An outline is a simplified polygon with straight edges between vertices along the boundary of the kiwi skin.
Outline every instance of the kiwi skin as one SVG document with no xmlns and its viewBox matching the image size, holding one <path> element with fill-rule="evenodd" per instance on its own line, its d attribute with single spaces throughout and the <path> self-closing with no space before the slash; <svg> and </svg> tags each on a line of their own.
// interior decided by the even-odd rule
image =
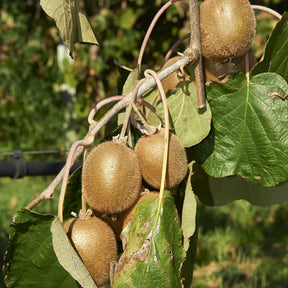
<svg viewBox="0 0 288 288">
<path fill-rule="evenodd" d="M 243 57 L 237 58 L 232 59 L 232 61 L 216 61 L 218 60 L 204 58 L 205 83 L 217 82 L 218 83 L 226 83 L 229 79 L 231 75 L 237 73 L 241 72 L 244 73 L 246 72 L 245 59 L 245 54 Z M 256 59 L 252 50 L 251 48 L 248 52 L 249 62 L 249 68 L 248 66 L 249 72 L 256 63 Z"/>
<path fill-rule="evenodd" d="M 220 60 L 231 57 L 240 57 L 246 54 L 250 48 L 256 34 L 256 22 L 254 13 L 248 0 L 205 0 L 200 6 L 200 28 L 202 53 L 205 58 L 211 58 Z"/>
<path fill-rule="evenodd" d="M 117 245 L 114 233 L 109 225 L 97 217 L 86 217 L 84 218 L 71 218 L 65 222 L 63 226 L 66 233 L 72 244 L 98 287 L 106 287 L 109 285 L 110 277 L 110 263 L 117 260 Z"/>
<path fill-rule="evenodd" d="M 164 135 L 165 137 L 164 129 L 162 129 L 158 132 L 150 136 L 143 136 L 136 142 L 135 150 L 140 164 L 142 175 L 144 179 L 148 184 L 157 189 L 160 189 L 162 170 L 164 147 Z M 185 150 L 181 142 L 177 136 L 171 133 L 170 133 L 169 137 L 168 156 L 168 163 L 167 167 L 165 185 L 165 189 L 171 189 L 176 187 L 184 178 L 187 172 L 187 158 Z"/>
<path fill-rule="evenodd" d="M 182 80 L 177 76 L 178 72 L 179 71 L 175 71 L 161 81 L 165 94 L 170 90 L 174 90 L 179 82 Z M 160 71 L 161 71 L 171 65 L 178 61 L 181 57 L 180 56 L 176 56 L 172 58 L 171 58 L 165 62 L 165 63 Z"/>
<path fill-rule="evenodd" d="M 104 221 L 111 227 L 115 234 L 117 241 L 121 240 L 121 233 L 128 223 L 134 216 L 136 211 L 137 205 L 142 202 L 149 199 L 155 199 L 159 197 L 159 192 L 155 191 L 146 191 L 148 192 L 142 194 L 139 198 L 137 202 L 129 209 L 124 212 L 114 215 L 104 215 L 94 210 L 92 210 L 93 214 L 94 215 L 100 218 Z"/>
<path fill-rule="evenodd" d="M 83 165 L 82 176 L 82 192 L 91 209 L 104 213 L 112 214 L 119 213 L 131 207 L 138 200 L 142 184 L 142 179 L 140 167 L 137 157 L 133 150 L 124 144 L 111 142 L 104 142 L 96 146 L 89 154 Z"/>
</svg>

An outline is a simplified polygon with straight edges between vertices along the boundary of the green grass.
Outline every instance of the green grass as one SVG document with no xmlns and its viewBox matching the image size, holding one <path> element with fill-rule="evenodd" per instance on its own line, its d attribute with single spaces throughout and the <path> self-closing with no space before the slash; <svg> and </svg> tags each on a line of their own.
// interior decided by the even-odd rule
<svg viewBox="0 0 288 288">
<path fill-rule="evenodd" d="M 238 288 L 242 287 L 249 288 L 267 287 L 276 288 L 288 287 L 288 203 L 263 208 L 250 205 L 247 201 L 241 200 L 222 207 L 206 207 L 200 204 L 198 206 L 198 220 L 199 224 L 197 257 L 194 274 L 193 287 L 226 287 Z"/>
</svg>

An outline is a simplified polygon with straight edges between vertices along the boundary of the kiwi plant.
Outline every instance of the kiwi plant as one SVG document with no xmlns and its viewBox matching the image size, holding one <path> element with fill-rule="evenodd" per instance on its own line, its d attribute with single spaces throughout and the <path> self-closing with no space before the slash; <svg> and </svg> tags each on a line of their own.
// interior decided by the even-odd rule
<svg viewBox="0 0 288 288">
<path fill-rule="evenodd" d="M 110 277 L 110 263 L 117 260 L 117 246 L 115 236 L 113 231 L 107 223 L 96 217 L 81 217 L 79 218 L 71 218 L 65 222 L 63 226 L 66 233 L 72 244 L 98 287 L 109 287 Z"/>
<path fill-rule="evenodd" d="M 144 179 L 148 184 L 157 189 L 160 189 L 161 180 L 162 172 L 163 156 L 164 146 L 164 135 L 165 137 L 164 129 L 161 129 L 160 131 L 150 136 L 142 136 L 137 142 L 135 147 L 135 151 L 137 155 L 140 165 L 142 174 Z M 168 163 L 166 175 L 165 186 L 166 189 L 171 189 L 177 186 L 184 178 L 187 172 L 187 158 L 185 150 L 181 142 L 178 137 L 174 134 L 170 133 L 169 138 L 168 151 Z"/>
<path fill-rule="evenodd" d="M 82 192 L 90 208 L 103 213 L 113 214 L 121 212 L 128 209 L 136 202 L 139 197 L 142 181 L 140 166 L 136 155 L 133 150 L 124 144 L 108 141 L 97 145 L 89 154 L 83 165 L 82 176 Z"/>
<path fill-rule="evenodd" d="M 169 118 L 166 98 L 161 96 L 165 113 L 165 131 L 163 128 L 151 135 L 144 135 L 136 142 L 135 151 L 123 143 L 111 141 L 101 143 L 92 149 L 83 163 L 82 172 L 82 208 L 78 218 L 71 218 L 63 224 L 66 233 L 98 287 L 110 287 L 110 267 L 112 262 L 117 260 L 117 242 L 123 229 L 135 215 L 137 205 L 145 200 L 159 198 L 159 205 L 164 196 L 161 184 L 163 168 L 164 150 L 167 157 L 167 167 L 164 185 L 164 189 L 173 189 L 183 181 L 187 172 L 187 158 L 185 149 L 177 136 L 172 133 L 168 133 Z M 206 81 L 217 81 L 232 71 L 245 71 L 244 62 L 245 55 L 249 53 L 250 63 L 254 64 L 255 60 L 251 51 L 251 44 L 255 36 L 255 17 L 248 0 L 205 0 L 200 6 L 200 28 L 202 50 L 204 58 Z M 59 182 L 63 179 L 58 208 L 58 217 L 63 223 L 63 206 L 70 168 L 75 160 L 84 150 L 77 154 L 79 146 L 88 146 L 92 144 L 96 134 L 112 117 L 126 107 L 126 116 L 119 139 L 123 139 L 127 131 L 129 144 L 132 148 L 131 124 L 139 128 L 135 123 L 140 124 L 133 118 L 132 109 L 138 112 L 138 116 L 146 121 L 135 105 L 137 93 L 141 83 L 140 80 L 129 97 L 116 96 L 111 100 L 104 99 L 105 104 L 96 106 L 92 109 L 88 117 L 90 127 L 85 139 L 78 141 L 73 144 L 69 153 L 62 178 Z M 97 122 L 92 119 L 98 108 L 108 103 L 121 99 L 119 103 L 112 107 L 113 111 L 106 114 Z M 162 81 L 165 93 L 169 90 L 174 89 L 180 80 L 175 72 Z M 149 185 L 161 191 L 141 193 L 143 187 L 142 178 Z M 165 63 L 164 68 L 172 64 L 180 58 L 178 56 Z M 86 212 L 86 201 L 93 214 Z M 164 141 L 168 135 L 168 144 Z M 31 209 L 37 205 L 32 203 Z M 149 91 L 150 87 L 145 92 Z"/>
</svg>

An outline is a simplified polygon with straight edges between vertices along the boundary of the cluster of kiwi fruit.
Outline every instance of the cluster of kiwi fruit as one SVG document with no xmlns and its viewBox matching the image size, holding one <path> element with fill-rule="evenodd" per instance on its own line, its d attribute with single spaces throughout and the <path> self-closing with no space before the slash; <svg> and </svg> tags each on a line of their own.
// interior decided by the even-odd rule
<svg viewBox="0 0 288 288">
<path fill-rule="evenodd" d="M 156 190 L 160 188 L 163 161 L 164 141 L 164 128 L 150 136 L 142 136 L 135 145 L 135 151 L 123 143 L 118 143 L 111 141 L 101 143 L 92 149 L 83 163 L 82 174 L 82 190 L 83 196 L 93 213 L 91 217 L 85 216 L 70 219 L 64 223 L 64 228 L 74 247 L 98 287 L 110 287 L 110 263 L 117 260 L 117 242 L 123 229 L 134 215 L 137 205 L 144 200 L 158 198 L 159 194 Z M 169 139 L 169 148 L 167 174 L 165 185 L 165 189 L 171 189 L 177 186 L 185 177 L 187 170 L 187 160 L 185 150 L 177 136 L 170 132 Z M 143 193 L 144 189 L 143 180 L 155 189 L 155 191 Z"/>
<path fill-rule="evenodd" d="M 253 67 L 256 62 L 251 46 L 256 34 L 256 21 L 254 13 L 248 0 L 204 0 L 200 6 L 200 28 L 201 44 L 204 67 L 205 83 L 218 82 L 225 83 L 231 74 L 241 72 L 245 73 L 246 69 L 245 60 L 245 56 L 248 52 L 249 60 L 249 70 Z M 176 86 L 181 80 L 175 71 L 161 82 L 166 93 L 169 89 L 174 90 Z M 176 56 L 165 63 L 164 68 L 172 64 L 180 58 Z"/>
</svg>

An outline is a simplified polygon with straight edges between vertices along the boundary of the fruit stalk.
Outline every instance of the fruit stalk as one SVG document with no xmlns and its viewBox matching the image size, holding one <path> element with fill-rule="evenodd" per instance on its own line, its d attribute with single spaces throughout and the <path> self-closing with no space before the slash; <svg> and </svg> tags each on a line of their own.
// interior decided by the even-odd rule
<svg viewBox="0 0 288 288">
<path fill-rule="evenodd" d="M 169 137 L 169 114 L 167 101 L 165 93 L 163 87 L 159 78 L 156 72 L 152 70 L 147 69 L 146 72 L 150 74 L 155 80 L 157 84 L 159 91 L 158 89 L 163 105 L 164 114 L 165 132 L 164 142 L 165 144 L 164 146 L 163 157 L 162 172 L 160 189 L 159 194 L 159 199 L 156 220 L 160 215 L 161 207 L 164 193 L 164 189 L 166 176 L 168 160 Z"/>
<path fill-rule="evenodd" d="M 202 57 L 200 34 L 200 25 L 199 8 L 197 0 L 190 0 L 189 3 L 190 30 L 190 45 L 188 51 L 189 55 L 191 53 L 196 58 L 196 62 L 194 68 L 195 81 L 196 85 L 197 93 L 197 103 L 198 109 L 206 108 L 206 102 L 204 84 L 203 68 Z M 187 52 L 185 50 L 185 55 Z"/>
</svg>

